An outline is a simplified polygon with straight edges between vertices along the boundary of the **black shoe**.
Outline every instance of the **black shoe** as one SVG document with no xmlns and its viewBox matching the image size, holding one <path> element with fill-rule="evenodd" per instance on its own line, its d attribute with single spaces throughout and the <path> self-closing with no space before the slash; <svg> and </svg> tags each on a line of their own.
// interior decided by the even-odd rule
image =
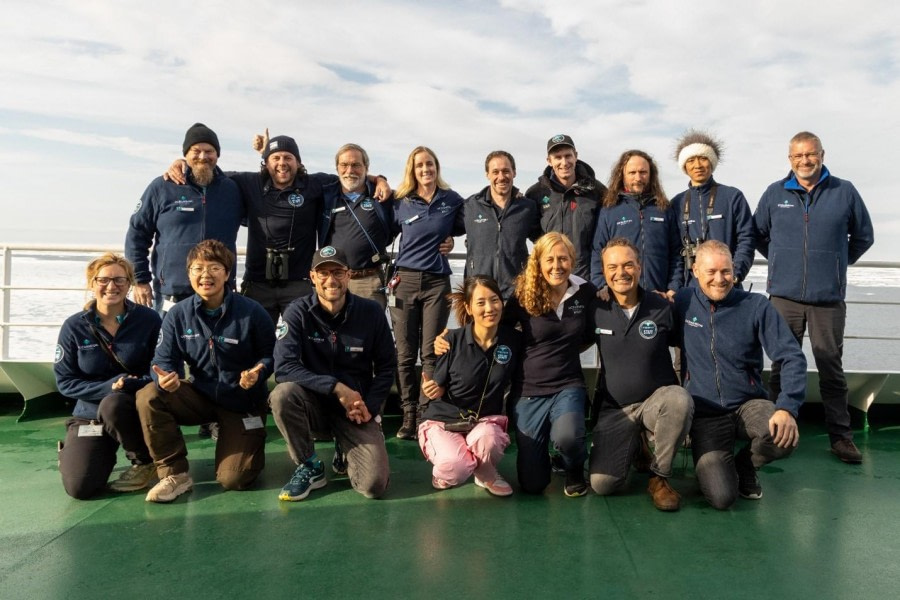
<svg viewBox="0 0 900 600">
<path fill-rule="evenodd" d="M 577 470 L 569 471 L 566 474 L 566 481 L 564 489 L 565 496 L 570 497 L 577 497 L 584 496 L 587 492 L 588 487 L 585 481 L 583 469 L 579 467 Z"/>
<path fill-rule="evenodd" d="M 862 463 L 863 458 L 861 453 L 857 447 L 851 439 L 840 439 L 831 445 L 831 452 L 842 461 L 849 464 L 858 464 Z"/>
<path fill-rule="evenodd" d="M 403 422 L 396 435 L 397 439 L 410 440 L 415 440 L 416 438 L 417 420 L 415 411 L 404 411 Z"/>
<path fill-rule="evenodd" d="M 200 425 L 198 429 L 198 436 L 202 438 L 210 438 L 214 440 L 218 439 L 219 426 L 218 423 L 206 423 Z"/>
<path fill-rule="evenodd" d="M 735 465 L 738 477 L 738 489 L 740 496 L 746 499 L 758 500 L 762 498 L 763 493 L 756 469 L 752 463 L 751 456 L 749 451 L 745 446 L 735 457 Z"/>
<path fill-rule="evenodd" d="M 566 473 L 566 468 L 564 460 L 561 454 L 552 454 L 550 458 L 551 467 L 551 471 L 555 474 L 561 475 Z"/>
<path fill-rule="evenodd" d="M 334 456 L 332 462 L 332 469 L 335 474 L 343 476 L 347 474 L 347 461 L 346 456 L 343 452 L 339 442 L 335 439 L 335 447 Z"/>
</svg>

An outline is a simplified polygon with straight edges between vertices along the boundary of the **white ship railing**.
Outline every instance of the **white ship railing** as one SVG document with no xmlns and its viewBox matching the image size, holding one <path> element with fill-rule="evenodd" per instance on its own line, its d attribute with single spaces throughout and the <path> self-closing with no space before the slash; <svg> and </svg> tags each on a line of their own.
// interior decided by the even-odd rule
<svg viewBox="0 0 900 600">
<path fill-rule="evenodd" d="M 13 285 L 13 260 L 15 253 L 44 254 L 72 253 L 90 255 L 98 255 L 109 251 L 122 252 L 121 246 L 109 245 L 69 245 L 0 243 L 1 260 L 0 285 L 0 392 L 18 391 L 27 399 L 54 390 L 52 367 L 47 360 L 14 360 L 10 358 L 10 330 L 14 328 L 36 329 L 41 328 L 59 328 L 63 321 L 22 320 L 11 321 L 11 300 L 13 291 L 34 291 L 61 292 L 84 291 L 84 287 L 19 285 Z M 856 374 L 854 381 L 847 380 L 851 387 L 862 387 L 869 391 L 850 402 L 866 411 L 887 380 L 892 378 L 885 391 L 891 396 L 882 400 L 894 403 L 900 402 L 900 374 L 895 370 L 889 373 L 864 371 Z M 853 268 L 900 269 L 900 262 L 878 261 L 859 261 Z M 900 341 L 900 335 L 858 335 L 850 333 L 845 335 L 846 340 Z M 847 304 L 883 306 L 900 306 L 900 301 L 847 299 Z M 460 261 L 464 259 L 464 253 L 455 252 L 450 255 L 451 260 Z M 12 379 L 17 379 L 12 390 L 6 388 Z M 766 265 L 766 261 L 757 259 L 754 265 Z M 810 401 L 819 396 L 810 389 Z M 239 248 L 238 253 L 242 258 L 245 254 L 245 248 Z M 17 369 L 18 373 L 14 377 L 12 371 Z M 810 364 L 811 376 L 815 375 Z"/>
</svg>

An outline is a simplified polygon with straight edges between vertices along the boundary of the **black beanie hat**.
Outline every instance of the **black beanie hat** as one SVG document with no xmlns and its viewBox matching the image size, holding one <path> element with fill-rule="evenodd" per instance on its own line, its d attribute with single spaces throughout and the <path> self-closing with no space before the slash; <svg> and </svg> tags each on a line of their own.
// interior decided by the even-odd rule
<svg viewBox="0 0 900 600">
<path fill-rule="evenodd" d="M 263 151 L 263 161 L 267 161 L 269 155 L 275 152 L 289 152 L 295 156 L 298 162 L 302 163 L 299 151 L 299 147 L 294 139 L 288 136 L 281 135 L 271 138 L 270 139 L 267 146 Z"/>
<path fill-rule="evenodd" d="M 183 155 L 187 155 L 188 151 L 194 144 L 201 143 L 207 143 L 211 145 L 215 148 L 217 155 L 220 155 L 220 146 L 216 133 L 202 123 L 196 123 L 186 131 L 183 146 Z"/>
</svg>

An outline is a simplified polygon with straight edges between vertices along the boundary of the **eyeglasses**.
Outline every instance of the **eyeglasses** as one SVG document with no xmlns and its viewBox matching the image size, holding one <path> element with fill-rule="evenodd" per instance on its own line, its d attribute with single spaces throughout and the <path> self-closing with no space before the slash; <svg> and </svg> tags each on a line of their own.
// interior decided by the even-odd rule
<svg viewBox="0 0 900 600">
<path fill-rule="evenodd" d="M 316 278 L 323 282 L 327 281 L 329 277 L 333 276 L 338 281 L 345 279 L 349 273 L 349 269 L 333 269 L 331 270 L 315 270 Z"/>
<path fill-rule="evenodd" d="M 106 286 L 112 283 L 119 287 L 125 286 L 129 284 L 129 278 L 121 276 L 117 277 L 107 277 L 99 276 L 92 278 L 94 282 L 101 286 Z"/>
<path fill-rule="evenodd" d="M 809 152 L 811 153 L 796 154 L 792 154 L 788 156 L 792 161 L 797 162 L 803 159 L 810 160 L 818 158 L 820 156 L 820 152 Z"/>
<path fill-rule="evenodd" d="M 218 275 L 224 272 L 225 268 L 219 265 L 213 265 L 205 267 L 193 266 L 189 268 L 189 273 L 194 276 L 199 276 L 205 272 L 211 275 Z"/>
</svg>

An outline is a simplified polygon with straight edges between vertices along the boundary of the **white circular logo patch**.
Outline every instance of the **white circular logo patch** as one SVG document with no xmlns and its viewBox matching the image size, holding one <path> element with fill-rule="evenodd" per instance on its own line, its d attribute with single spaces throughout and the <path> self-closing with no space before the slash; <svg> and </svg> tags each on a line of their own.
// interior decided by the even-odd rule
<svg viewBox="0 0 900 600">
<path fill-rule="evenodd" d="M 142 200 L 139 200 L 134 210 L 134 214 L 135 213 L 139 212 L 142 207 Z"/>
<path fill-rule="evenodd" d="M 511 350 L 508 346 L 504 345 L 499 345 L 495 350 L 494 354 L 494 358 L 498 364 L 507 364 L 510 360 L 512 355 Z"/>
<path fill-rule="evenodd" d="M 639 333 L 643 338 L 648 339 L 652 339 L 656 337 L 658 330 L 657 326 L 654 321 L 648 320 L 644 320 L 639 326 Z"/>
<path fill-rule="evenodd" d="M 278 324 L 276 328 L 276 339 L 279 340 L 283 339 L 287 334 L 289 330 L 288 324 L 283 321 Z"/>
<path fill-rule="evenodd" d="M 329 258 L 335 256 L 336 252 L 335 248 L 331 246 L 327 246 L 322 248 L 319 252 L 319 256 L 323 258 Z"/>
<path fill-rule="evenodd" d="M 65 354 L 63 347 L 59 344 L 57 344 L 55 350 L 54 363 L 58 363 L 64 358 Z"/>
<path fill-rule="evenodd" d="M 288 203 L 292 206 L 298 208 L 302 206 L 304 202 L 305 198 L 302 194 L 293 193 L 288 196 Z"/>
<path fill-rule="evenodd" d="M 157 347 L 161 345 L 162 344 L 164 335 L 162 330 L 160 330 L 158 337 L 157 343 Z"/>
</svg>

